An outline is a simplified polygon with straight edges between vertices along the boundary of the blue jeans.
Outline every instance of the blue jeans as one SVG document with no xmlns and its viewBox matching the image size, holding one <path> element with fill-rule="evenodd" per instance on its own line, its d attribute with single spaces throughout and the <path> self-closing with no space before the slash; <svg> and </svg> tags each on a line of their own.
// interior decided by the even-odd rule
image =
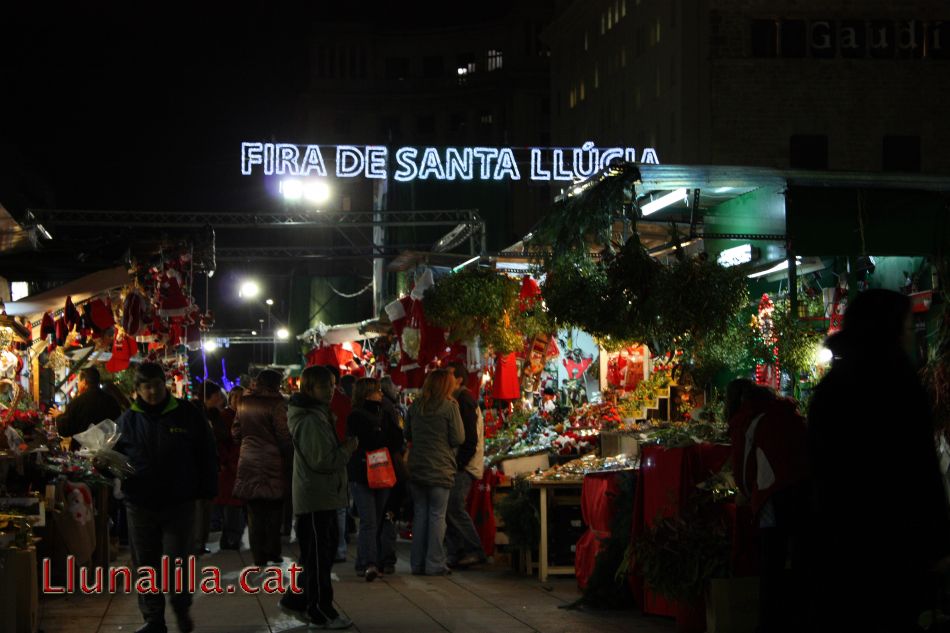
<svg viewBox="0 0 950 633">
<path fill-rule="evenodd" d="M 473 555 L 484 557 L 482 543 L 473 521 L 466 508 L 468 494 L 475 479 L 466 472 L 462 471 L 456 474 L 455 483 L 451 491 L 448 503 L 446 518 L 447 526 L 445 542 L 448 559 L 453 563 L 466 556 Z"/>
<path fill-rule="evenodd" d="M 338 540 L 336 548 L 336 559 L 341 560 L 345 560 L 347 555 L 347 543 L 346 539 L 347 523 L 347 513 L 348 509 L 345 507 L 336 510 L 337 516 L 338 536 Z"/>
<path fill-rule="evenodd" d="M 446 528 L 445 516 L 450 492 L 450 488 L 430 487 L 410 482 L 410 488 L 414 507 L 413 534 L 410 553 L 411 570 L 415 573 L 440 574 L 446 569 L 445 553 L 443 544 Z"/>
<path fill-rule="evenodd" d="M 357 571 L 365 570 L 369 566 L 382 566 L 380 555 L 381 549 L 380 538 L 386 502 L 391 489 L 374 489 L 363 483 L 353 482 L 351 486 L 351 492 L 358 512 L 359 522 L 355 567 Z"/>
</svg>

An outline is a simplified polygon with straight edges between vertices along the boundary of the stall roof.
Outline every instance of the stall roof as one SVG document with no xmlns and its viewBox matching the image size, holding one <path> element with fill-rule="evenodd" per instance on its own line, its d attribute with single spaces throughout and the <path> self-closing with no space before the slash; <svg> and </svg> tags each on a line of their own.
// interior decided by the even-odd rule
<svg viewBox="0 0 950 633">
<path fill-rule="evenodd" d="M 46 311 L 55 312 L 63 309 L 66 297 L 71 296 L 75 305 L 101 294 L 128 284 L 131 280 L 127 267 L 119 266 L 85 276 L 53 289 L 39 294 L 27 297 L 20 301 L 7 303 L 5 307 L 8 315 L 15 316 L 25 316 L 34 321 L 41 317 Z"/>
</svg>

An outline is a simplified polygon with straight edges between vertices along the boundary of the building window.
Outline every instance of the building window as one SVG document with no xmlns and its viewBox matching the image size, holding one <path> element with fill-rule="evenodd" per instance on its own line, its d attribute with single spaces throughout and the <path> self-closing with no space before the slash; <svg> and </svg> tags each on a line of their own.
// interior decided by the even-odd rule
<svg viewBox="0 0 950 633">
<path fill-rule="evenodd" d="M 620 15 L 621 17 L 620 11 L 619 0 L 615 0 L 614 5 L 614 21 L 615 23 L 619 23 Z"/>
<path fill-rule="evenodd" d="M 582 103 L 584 101 L 586 97 L 585 83 L 583 80 L 580 82 L 579 93 L 579 99 Z"/>
<path fill-rule="evenodd" d="M 627 9 L 626 0 L 621 0 L 621 17 L 625 17 L 627 13 Z"/>
<path fill-rule="evenodd" d="M 602 13 L 601 17 L 600 26 L 600 31 L 601 35 L 604 35 L 606 31 L 606 18 L 605 14 Z"/>
<path fill-rule="evenodd" d="M 572 87 L 569 94 L 569 108 L 573 109 L 577 103 L 576 94 L 576 90 Z"/>
<path fill-rule="evenodd" d="M 789 166 L 792 168 L 822 170 L 828 169 L 828 135 L 791 135 L 790 141 Z"/>
<path fill-rule="evenodd" d="M 659 44 L 661 40 L 661 23 L 658 17 L 655 24 L 655 34 L 654 38 L 655 40 L 655 44 Z"/>
<path fill-rule="evenodd" d="M 15 302 L 25 297 L 29 296 L 29 283 L 25 281 L 13 281 L 11 284 L 11 300 Z"/>
<path fill-rule="evenodd" d="M 409 75 L 409 61 L 407 58 L 399 57 L 393 57 L 385 59 L 385 78 L 388 80 L 399 80 L 399 81 L 407 79 Z"/>
<path fill-rule="evenodd" d="M 595 64 L 594 70 L 593 83 L 593 88 L 595 89 L 599 88 L 599 69 L 598 64 Z"/>
<path fill-rule="evenodd" d="M 477 67 L 475 55 L 470 53 L 459 54 L 457 60 L 458 74 L 460 75 L 471 74 L 477 71 Z"/>
<path fill-rule="evenodd" d="M 585 30 L 583 44 L 583 49 L 585 52 L 589 50 L 589 38 L 587 30 L 586 32 Z"/>
<path fill-rule="evenodd" d="M 503 58 L 502 51 L 493 49 L 488 51 L 487 58 L 487 69 L 489 72 L 501 69 L 503 64 Z"/>
<path fill-rule="evenodd" d="M 423 58 L 423 74 L 425 78 L 436 79 L 444 76 L 444 61 L 442 56 L 427 56 Z"/>
<path fill-rule="evenodd" d="M 493 122 L 493 113 L 490 111 L 482 111 L 480 114 L 480 123 L 483 125 L 491 125 Z"/>
<path fill-rule="evenodd" d="M 607 30 L 611 29 L 613 25 L 613 15 L 611 10 L 609 6 L 606 13 L 606 22 Z"/>
<path fill-rule="evenodd" d="M 882 138 L 882 171 L 921 172 L 921 142 L 919 136 L 909 136 L 889 135 Z"/>
</svg>

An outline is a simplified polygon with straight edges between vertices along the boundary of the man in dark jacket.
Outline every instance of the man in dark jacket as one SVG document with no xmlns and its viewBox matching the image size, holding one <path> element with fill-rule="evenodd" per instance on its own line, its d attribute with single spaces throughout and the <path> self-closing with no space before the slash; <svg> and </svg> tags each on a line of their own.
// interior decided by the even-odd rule
<svg viewBox="0 0 950 633">
<path fill-rule="evenodd" d="M 115 399 L 100 388 L 100 376 L 98 370 L 92 366 L 80 370 L 78 388 L 79 393 L 66 407 L 65 411 L 56 417 L 57 428 L 60 435 L 64 437 L 71 437 L 106 419 L 116 421 L 121 414 L 121 408 Z"/>
<path fill-rule="evenodd" d="M 474 479 L 468 472 L 470 464 L 479 452 L 480 439 L 478 432 L 478 406 L 473 396 L 466 386 L 468 379 L 468 370 L 462 362 L 455 362 L 450 366 L 457 384 L 453 395 L 458 404 L 465 433 L 465 439 L 458 449 L 455 482 L 450 494 L 446 515 L 446 548 L 447 564 L 452 567 L 463 567 L 484 562 L 486 559 L 479 535 L 466 508 L 466 501 Z"/>
<path fill-rule="evenodd" d="M 136 472 L 123 481 L 134 566 L 161 569 L 161 555 L 167 555 L 174 565 L 175 557 L 186 561 L 193 551 L 195 500 L 213 498 L 216 493 L 218 464 L 214 440 L 210 426 L 200 411 L 188 402 L 177 399 L 168 392 L 162 367 L 154 363 L 143 363 L 137 367 L 134 380 L 137 398 L 130 409 L 120 416 L 117 427 L 121 435 L 115 449 L 129 458 Z M 138 604 L 146 623 L 136 633 L 167 633 L 164 617 L 165 598 L 163 594 L 139 593 Z M 186 591 L 173 594 L 171 600 L 179 630 L 187 633 L 195 629 L 189 613 L 192 595 Z"/>
</svg>

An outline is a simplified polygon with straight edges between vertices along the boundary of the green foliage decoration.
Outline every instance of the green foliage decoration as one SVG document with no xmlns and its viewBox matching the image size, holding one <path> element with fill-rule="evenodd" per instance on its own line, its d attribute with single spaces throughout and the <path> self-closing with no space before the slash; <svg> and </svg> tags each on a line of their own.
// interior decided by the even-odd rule
<svg viewBox="0 0 950 633">
<path fill-rule="evenodd" d="M 504 523 L 505 531 L 510 543 L 515 547 L 530 548 L 537 547 L 540 539 L 540 515 L 538 505 L 534 499 L 526 477 L 513 479 L 510 492 L 496 504 L 496 510 Z"/>
<path fill-rule="evenodd" d="M 642 533 L 633 545 L 634 558 L 639 572 L 652 590 L 670 600 L 686 603 L 693 602 L 701 597 L 710 578 L 728 576 L 730 547 L 727 528 L 721 508 L 713 501 L 718 493 L 706 491 L 697 493 L 679 516 L 656 518 L 651 526 Z"/>
<path fill-rule="evenodd" d="M 793 376 L 814 366 L 817 361 L 817 353 L 825 336 L 823 332 L 816 331 L 806 322 L 804 322 L 791 313 L 790 305 L 787 300 L 777 302 L 773 316 L 777 341 L 778 361 L 783 369 Z"/>
<path fill-rule="evenodd" d="M 524 343 L 520 333 L 511 326 L 511 320 L 518 310 L 517 303 L 519 286 L 516 281 L 487 269 L 472 268 L 443 278 L 425 292 L 424 303 L 427 317 L 431 323 L 449 331 L 450 340 L 457 342 L 469 341 L 479 337 L 483 343 L 498 353 L 509 353 L 523 348 Z"/>
</svg>

